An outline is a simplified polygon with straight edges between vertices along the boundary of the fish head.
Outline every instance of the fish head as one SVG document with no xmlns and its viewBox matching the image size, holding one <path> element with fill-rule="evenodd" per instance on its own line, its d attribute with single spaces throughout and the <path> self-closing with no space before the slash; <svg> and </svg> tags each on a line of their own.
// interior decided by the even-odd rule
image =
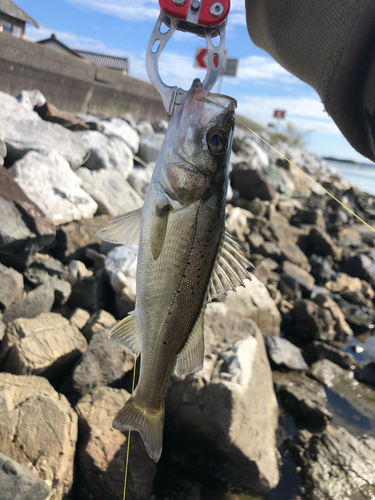
<svg viewBox="0 0 375 500">
<path fill-rule="evenodd" d="M 235 99 L 223 95 L 210 93 L 204 90 L 199 80 L 195 80 L 182 105 L 177 105 L 166 135 L 162 150 L 163 162 L 159 178 L 159 183 L 170 198 L 176 200 L 183 205 L 209 197 L 214 192 L 222 190 L 226 192 L 226 188 L 228 180 L 228 167 L 232 144 L 236 103 Z"/>
</svg>

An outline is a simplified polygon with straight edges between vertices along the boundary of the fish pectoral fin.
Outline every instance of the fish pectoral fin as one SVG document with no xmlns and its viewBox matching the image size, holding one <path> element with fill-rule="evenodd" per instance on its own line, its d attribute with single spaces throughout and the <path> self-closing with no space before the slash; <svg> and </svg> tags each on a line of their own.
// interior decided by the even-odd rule
<svg viewBox="0 0 375 500">
<path fill-rule="evenodd" d="M 245 287 L 243 280 L 247 279 L 251 280 L 251 276 L 248 271 L 248 268 L 255 268 L 252 264 L 243 254 L 244 249 L 240 245 L 235 237 L 225 228 L 223 235 L 222 242 L 213 268 L 207 302 L 211 302 L 215 298 L 216 298 L 222 293 L 226 293 L 231 290 L 236 291 L 236 287 L 241 286 Z"/>
<path fill-rule="evenodd" d="M 128 316 L 115 325 L 110 331 L 109 340 L 113 342 L 118 343 L 124 346 L 128 349 L 137 357 L 140 352 L 140 348 L 136 326 L 132 312 Z"/>
<path fill-rule="evenodd" d="M 169 204 L 165 204 L 158 206 L 157 204 L 154 218 L 151 227 L 151 250 L 154 260 L 157 260 L 162 250 L 164 244 L 167 228 L 168 220 L 168 216 L 170 208 Z"/>
<path fill-rule="evenodd" d="M 163 440 L 164 414 L 164 402 L 162 401 L 160 410 L 157 411 L 146 408 L 137 404 L 134 394 L 132 395 L 125 404 L 122 409 L 118 412 L 113 421 L 113 427 L 122 431 L 135 430 L 139 432 L 145 445 L 146 451 L 156 464 L 161 456 Z"/>
<path fill-rule="evenodd" d="M 202 311 L 194 326 L 185 346 L 178 356 L 175 370 L 180 375 L 197 372 L 203 368 L 204 354 L 204 311 Z"/>
<path fill-rule="evenodd" d="M 96 237 L 112 243 L 125 245 L 133 243 L 135 244 L 139 244 L 141 221 L 141 208 L 122 215 L 118 216 L 111 220 L 102 228 L 96 233 Z"/>
</svg>

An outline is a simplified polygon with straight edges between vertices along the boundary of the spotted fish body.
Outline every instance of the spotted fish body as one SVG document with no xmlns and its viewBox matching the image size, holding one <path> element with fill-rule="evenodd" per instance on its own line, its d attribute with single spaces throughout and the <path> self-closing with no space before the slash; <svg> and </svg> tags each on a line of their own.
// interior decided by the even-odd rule
<svg viewBox="0 0 375 500">
<path fill-rule="evenodd" d="M 139 430 L 150 456 L 157 462 L 161 456 L 164 418 L 164 396 L 170 375 L 174 368 L 181 374 L 195 372 L 202 368 L 204 353 L 203 330 L 203 316 L 206 303 L 218 294 L 244 284 L 242 280 L 249 277 L 247 268 L 251 264 L 243 257 L 239 246 L 225 229 L 225 207 L 228 182 L 228 168 L 234 123 L 235 100 L 229 97 L 207 94 L 199 82 L 195 81 L 187 96 L 185 104 L 177 107 L 167 132 L 153 175 L 144 205 L 140 210 L 116 218 L 101 230 L 99 236 L 107 240 L 124 243 L 139 241 L 137 272 L 137 293 L 135 310 L 111 330 L 110 339 L 125 345 L 136 355 L 141 354 L 141 365 L 139 382 L 133 394 L 114 419 L 114 427 L 123 430 Z"/>
</svg>

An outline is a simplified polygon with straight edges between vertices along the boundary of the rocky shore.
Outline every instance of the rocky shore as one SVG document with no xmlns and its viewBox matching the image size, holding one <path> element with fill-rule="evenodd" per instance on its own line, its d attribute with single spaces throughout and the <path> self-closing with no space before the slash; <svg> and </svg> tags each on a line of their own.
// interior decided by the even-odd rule
<svg viewBox="0 0 375 500">
<path fill-rule="evenodd" d="M 249 132 L 236 126 L 231 161 L 226 226 L 240 240 L 255 268 L 251 283 L 208 305 L 205 317 L 205 359 L 203 371 L 185 377 L 172 376 L 166 395 L 166 418 L 163 456 L 157 466 L 148 456 L 137 432 L 131 436 L 127 500 L 302 500 L 366 500 L 375 495 L 375 319 L 375 277 L 372 253 L 375 247 L 375 233 Z M 96 239 L 95 232 L 114 216 L 141 207 L 168 123 L 135 122 L 131 116 L 66 115 L 52 106 L 39 91 L 23 91 L 17 98 L 0 92 L 0 480 L 2 500 L 84 500 L 122 499 L 128 435 L 112 428 L 112 419 L 131 393 L 134 359 L 127 349 L 107 341 L 109 328 L 135 307 L 137 246 L 114 246 Z M 346 183 L 322 158 L 280 142 L 276 147 L 371 226 L 375 225 L 375 198 Z"/>
</svg>

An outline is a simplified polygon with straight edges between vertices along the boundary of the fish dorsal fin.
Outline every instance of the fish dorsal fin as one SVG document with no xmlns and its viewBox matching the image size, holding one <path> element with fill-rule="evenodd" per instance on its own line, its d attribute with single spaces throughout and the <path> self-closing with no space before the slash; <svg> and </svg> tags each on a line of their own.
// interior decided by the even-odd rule
<svg viewBox="0 0 375 500">
<path fill-rule="evenodd" d="M 245 287 L 244 279 L 252 279 L 247 269 L 254 266 L 247 260 L 243 254 L 244 249 L 240 245 L 235 237 L 225 228 L 220 246 L 212 274 L 209 288 L 207 302 L 211 302 L 215 298 L 216 298 L 222 293 L 226 293 L 231 290 L 236 291 L 236 287 L 241 286 Z"/>
<path fill-rule="evenodd" d="M 128 349 L 137 357 L 140 352 L 140 348 L 136 326 L 133 314 L 133 310 L 129 315 L 122 320 L 113 327 L 110 331 L 109 340 L 113 342 L 118 343 L 124 346 Z"/>
<path fill-rule="evenodd" d="M 141 220 L 141 208 L 122 215 L 118 216 L 111 220 L 102 228 L 96 233 L 96 236 L 101 239 L 112 243 L 125 245 L 133 243 L 138 245 L 139 243 Z"/>
<path fill-rule="evenodd" d="M 204 309 L 198 318 L 188 339 L 183 349 L 178 356 L 175 371 L 180 375 L 193 373 L 202 369 L 204 357 Z"/>
</svg>

